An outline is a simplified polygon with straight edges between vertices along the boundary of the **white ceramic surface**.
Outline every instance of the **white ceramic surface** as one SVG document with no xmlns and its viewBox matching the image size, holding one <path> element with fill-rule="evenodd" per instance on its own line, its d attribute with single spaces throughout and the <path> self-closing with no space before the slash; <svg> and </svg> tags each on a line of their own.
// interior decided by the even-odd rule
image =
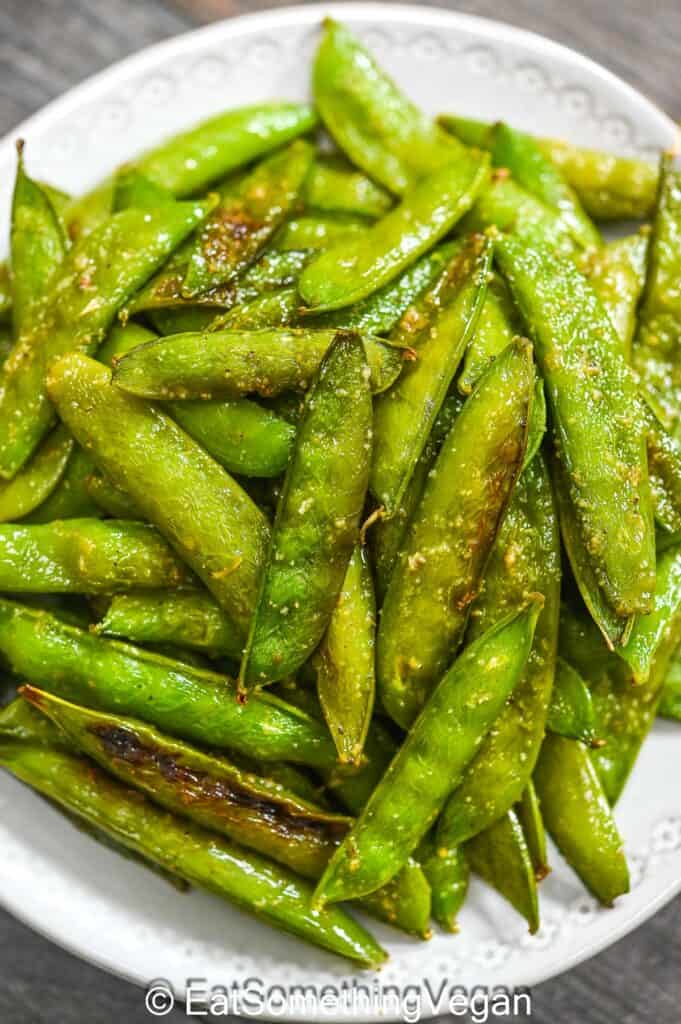
<svg viewBox="0 0 681 1024">
<path fill-rule="evenodd" d="M 144 51 L 81 85 L 25 123 L 0 144 L 0 223 L 7 225 L 14 162 L 13 137 L 25 137 L 29 171 L 70 191 L 80 191 L 150 144 L 221 109 L 268 98 L 302 98 L 308 95 L 308 75 L 321 17 L 329 12 L 351 25 L 410 95 L 428 111 L 450 110 L 484 118 L 505 118 L 521 127 L 615 150 L 650 155 L 673 139 L 674 125 L 641 95 L 586 58 L 542 38 L 495 22 L 423 7 L 382 4 L 330 5 L 274 11 L 216 24 Z M 0 775 L 0 899 L 12 912 L 65 947 L 107 969 L 143 984 L 160 975 L 181 992 L 186 978 L 199 976 L 224 985 L 256 975 L 265 984 L 336 984 L 355 975 L 342 962 L 277 933 L 204 894 L 180 895 L 154 876 L 95 844 L 8 776 Z M 657 724 L 617 811 L 632 869 L 632 892 L 611 911 L 598 908 L 558 857 L 541 891 L 543 925 L 540 934 L 529 938 L 520 920 L 490 891 L 476 883 L 460 919 L 460 936 L 435 935 L 428 944 L 410 940 L 382 927 L 374 927 L 392 954 L 380 977 L 383 983 L 480 985 L 531 985 L 567 969 L 629 932 L 681 889 L 681 797 L 678 790 L 681 744 L 673 727 Z M 397 1019 L 401 1012 L 389 1006 L 384 1014 L 364 1012 L 360 1019 Z M 318 1012 L 318 1020 L 348 1019 L 342 1012 Z M 423 988 L 422 1016 L 435 1012 Z M 300 1011 L 278 1018 L 301 1020 Z"/>
</svg>

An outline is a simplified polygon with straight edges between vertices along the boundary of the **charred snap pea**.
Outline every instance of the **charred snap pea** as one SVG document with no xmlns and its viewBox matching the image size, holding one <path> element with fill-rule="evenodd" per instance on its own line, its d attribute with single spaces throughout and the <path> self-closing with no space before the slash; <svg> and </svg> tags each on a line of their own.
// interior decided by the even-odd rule
<svg viewBox="0 0 681 1024">
<path fill-rule="evenodd" d="M 315 650 L 330 621 L 357 537 L 360 517 L 365 499 L 371 454 L 372 405 L 368 369 L 363 346 L 357 334 L 339 334 L 324 357 L 318 375 L 309 392 L 296 435 L 296 441 L 277 510 L 268 557 L 263 570 L 259 594 L 240 671 L 241 687 L 278 680 L 297 670 Z"/>
<path fill-rule="evenodd" d="M 414 515 L 385 597 L 377 639 L 377 678 L 382 704 L 397 723 L 408 728 L 447 666 L 462 637 L 471 604 L 477 593 L 483 572 L 523 462 L 534 383 L 531 345 L 519 339 L 491 365 L 455 420 L 430 473 L 421 501 Z"/>
<path fill-rule="evenodd" d="M 629 874 L 622 844 L 608 801 L 586 747 L 578 741 L 547 733 L 534 774 L 534 781 L 541 804 L 543 817 L 547 828 L 559 849 L 593 895 L 603 904 L 610 906 L 617 897 L 629 891 Z"/>
<path fill-rule="evenodd" d="M 385 959 L 385 954 L 367 932 L 343 911 L 335 908 L 323 911 L 310 911 L 311 886 L 291 872 L 216 835 L 140 800 L 139 793 L 114 780 L 90 762 L 56 749 L 5 742 L 0 750 L 0 763 L 14 775 L 77 816 L 105 831 L 117 841 L 191 883 L 207 889 L 273 925 L 316 945 L 366 966 L 375 966 Z"/>
<path fill-rule="evenodd" d="M 495 252 L 532 336 L 549 397 L 557 456 L 565 474 L 569 500 L 598 585 L 615 615 L 623 619 L 650 609 L 655 578 L 655 548 L 652 507 L 648 478 L 645 427 L 639 414 L 635 381 L 618 354 L 614 330 L 599 300 L 582 275 L 567 261 L 561 262 L 546 249 L 525 247 L 515 238 L 498 239 Z"/>
<path fill-rule="evenodd" d="M 319 157 L 314 163 L 304 185 L 303 196 L 306 206 L 320 211 L 343 212 L 373 218 L 377 218 L 387 213 L 392 204 L 392 197 L 388 192 L 370 178 L 358 171 L 348 162 L 337 156 Z"/>
<path fill-rule="evenodd" d="M 389 517 L 396 512 L 466 347 L 473 334 L 484 301 L 492 251 L 482 237 L 476 235 L 469 244 L 455 254 L 432 288 L 415 306 L 408 309 L 392 335 L 392 340 L 413 350 L 416 358 L 407 362 L 398 381 L 376 404 L 374 418 L 374 449 L 370 486 L 375 497 L 384 507 Z"/>
<path fill-rule="evenodd" d="M 530 852 L 520 820 L 514 810 L 509 810 L 503 817 L 468 842 L 465 847 L 465 854 L 473 871 L 502 895 L 527 921 L 530 933 L 536 933 L 540 924 L 536 874 Z"/>
<path fill-rule="evenodd" d="M 493 175 L 491 183 L 482 191 L 469 215 L 464 219 L 463 228 L 474 231 L 488 230 L 495 227 L 503 232 L 511 233 L 525 244 L 541 244 L 563 257 L 574 257 L 580 250 L 559 214 L 508 176 L 506 172 L 498 171 Z"/>
<path fill-rule="evenodd" d="M 444 676 L 357 821 L 329 864 L 315 893 L 315 905 L 321 905 L 373 892 L 395 875 L 434 823 L 448 794 L 458 781 L 464 767 L 472 758 L 520 677 L 531 646 L 534 627 L 542 603 L 539 599 L 531 602 L 522 612 L 512 614 L 468 647 Z"/>
<path fill-rule="evenodd" d="M 206 593 L 185 591 L 176 593 L 162 590 L 153 592 L 121 594 L 113 598 L 96 629 L 100 635 L 124 638 L 137 644 L 150 645 L 174 645 L 198 650 L 213 656 L 224 655 L 239 659 L 243 644 L 242 637 L 215 601 Z"/>
<path fill-rule="evenodd" d="M 147 588 L 192 586 L 196 580 L 163 539 L 150 524 L 96 519 L 71 519 L 42 525 L 0 525 L 0 590 L 5 592 L 62 593 L 109 593 L 135 588 Z"/>
<path fill-rule="evenodd" d="M 51 367 L 49 379 L 50 395 L 70 430 L 112 482 L 127 494 L 201 578 L 236 625 L 246 631 L 257 592 L 257 583 L 270 531 L 264 516 L 231 477 L 164 413 L 111 386 L 111 374 L 104 366 L 74 352 Z"/>
<path fill-rule="evenodd" d="M 597 745 L 597 730 L 595 714 L 591 693 L 586 683 L 573 667 L 560 657 L 557 662 L 551 702 L 546 726 L 551 732 L 580 741 L 588 746 Z"/>
<path fill-rule="evenodd" d="M 251 393 L 271 397 L 292 389 L 301 390 L 309 386 L 336 334 L 335 330 L 282 329 L 254 331 L 218 331 L 207 334 L 181 334 L 149 343 L 134 350 L 117 363 L 114 383 L 129 393 L 149 398 L 169 399 L 210 398 L 220 394 L 236 397 Z M 380 392 L 392 384 L 401 370 L 403 354 L 399 348 L 387 345 L 369 335 L 362 337 L 371 376 L 371 387 L 374 392 Z"/>
<path fill-rule="evenodd" d="M 401 204 L 370 228 L 364 237 L 351 243 L 340 242 L 323 253 L 305 268 L 297 286 L 304 302 L 313 311 L 340 309 L 365 298 L 396 277 L 444 236 L 471 206 L 487 178 L 487 162 L 476 155 L 464 154 L 461 158 L 425 177 L 406 194 Z"/>
<path fill-rule="evenodd" d="M 325 125 L 341 149 L 373 179 L 397 194 L 403 194 L 421 177 L 436 168 L 465 158 L 465 150 L 412 104 L 345 27 L 327 18 L 323 38 L 316 57 L 313 74 L 313 89 L 315 102 Z"/>
<path fill-rule="evenodd" d="M 84 630 L 66 624 L 52 615 L 0 598 L 0 649 L 15 674 L 66 700 L 99 710 L 139 718 L 170 734 L 210 747 L 233 750 L 263 761 L 282 761 L 331 767 L 336 761 L 336 751 L 326 728 L 306 714 L 268 694 L 254 694 L 245 705 L 237 703 L 234 683 L 224 676 L 187 665 L 117 641 L 104 639 Z"/>
<path fill-rule="evenodd" d="M 278 228 L 300 200 L 301 190 L 313 160 L 313 146 L 300 139 L 287 148 L 265 159 L 233 189 L 227 188 L 227 195 L 201 228 L 195 241 L 182 287 L 183 293 L 189 297 L 225 284 L 254 262 Z"/>
<path fill-rule="evenodd" d="M 373 583 L 366 553 L 358 545 L 352 554 L 338 599 L 322 642 L 315 656 L 319 700 L 341 761 L 359 764 L 373 710 L 375 686 L 374 656 L 376 619 Z"/>
</svg>

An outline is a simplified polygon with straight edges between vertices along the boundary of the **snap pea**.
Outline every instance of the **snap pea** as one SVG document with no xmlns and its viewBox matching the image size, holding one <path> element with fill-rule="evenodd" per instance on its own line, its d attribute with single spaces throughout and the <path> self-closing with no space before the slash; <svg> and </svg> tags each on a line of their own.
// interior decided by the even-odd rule
<svg viewBox="0 0 681 1024">
<path fill-rule="evenodd" d="M 231 658 L 239 659 L 243 644 L 242 637 L 215 601 L 206 593 L 185 591 L 174 593 L 166 590 L 121 594 L 113 597 L 95 631 L 100 635 L 118 637 L 143 645 L 175 645 L 199 650 L 211 656 L 226 655 Z"/>
<path fill-rule="evenodd" d="M 429 476 L 419 505 L 412 519 L 400 557 L 393 570 L 383 604 L 377 639 L 377 681 L 382 704 L 398 725 L 408 728 L 449 662 L 460 641 L 491 550 L 523 462 L 534 383 L 531 345 L 518 339 L 493 363 L 455 420 Z"/>
<path fill-rule="evenodd" d="M 42 525 L 0 525 L 0 591 L 17 593 L 110 593 L 129 589 L 192 586 L 196 579 L 168 546 L 154 528 L 144 523 L 91 519 L 71 519 Z"/>
<path fill-rule="evenodd" d="M 434 823 L 448 794 L 457 783 L 464 767 L 472 758 L 520 677 L 531 646 L 535 623 L 541 607 L 541 599 L 534 599 L 521 612 L 511 614 L 467 648 L 441 680 L 360 816 L 330 862 L 315 892 L 314 903 L 318 906 L 374 891 L 395 875 Z"/>
<path fill-rule="evenodd" d="M 320 255 L 303 270 L 298 283 L 301 298 L 310 309 L 318 311 L 339 309 L 365 298 L 396 277 L 448 233 L 470 207 L 485 183 L 488 173 L 487 161 L 476 155 L 465 154 L 454 163 L 447 165 L 425 177 L 412 188 L 397 207 L 368 229 L 364 237 L 352 242 L 340 241 Z"/>
<path fill-rule="evenodd" d="M 191 306 L 184 308 L 174 308 L 153 310 L 148 314 L 148 318 L 156 333 L 162 336 L 166 336 L 190 332 L 204 332 L 208 330 L 215 320 L 215 310 Z"/>
<path fill-rule="evenodd" d="M 183 294 L 190 297 L 227 283 L 255 261 L 279 227 L 300 202 L 302 187 L 312 164 L 313 147 L 304 140 L 298 140 L 283 150 L 278 151 L 265 159 L 233 189 L 227 188 L 227 194 L 199 230 L 192 250 L 182 287 Z"/>
<path fill-rule="evenodd" d="M 451 933 L 457 933 L 457 916 L 468 894 L 470 871 L 469 863 L 462 847 L 440 851 L 436 847 L 433 836 L 428 836 L 419 849 L 419 857 L 422 861 L 423 869 L 431 887 L 433 916 L 440 927 Z"/>
<path fill-rule="evenodd" d="M 139 718 L 174 736 L 215 748 L 228 748 L 263 761 L 289 761 L 302 764 L 334 766 L 337 753 L 326 728 L 306 714 L 268 694 L 254 694 L 244 706 L 236 701 L 234 683 L 223 675 L 188 665 L 118 641 L 105 639 L 65 623 L 49 613 L 0 598 L 0 649 L 15 674 L 66 700 L 97 710 Z"/>
<path fill-rule="evenodd" d="M 681 300 L 678 287 L 678 270 L 681 253 L 681 173 L 674 169 L 672 157 L 668 156 L 662 160 L 659 192 L 649 252 L 647 274 L 643 298 L 639 310 L 638 327 L 633 346 L 633 365 L 638 374 L 642 386 L 658 416 L 668 430 L 681 439 L 681 362 L 678 357 L 678 349 L 681 336 Z"/>
<path fill-rule="evenodd" d="M 20 779 L 57 803 L 110 834 L 119 842 L 169 871 L 230 901 L 270 923 L 314 944 L 367 966 L 375 966 L 385 959 L 385 954 L 368 933 L 342 910 L 314 911 L 309 908 L 310 886 L 288 870 L 184 820 L 180 820 L 146 801 L 142 802 L 138 793 L 114 780 L 91 763 L 62 751 L 7 742 L 0 749 L 0 764 Z"/>
<path fill-rule="evenodd" d="M 640 233 L 610 242 L 599 248 L 592 248 L 580 258 L 579 267 L 588 278 L 606 310 L 621 342 L 621 351 L 626 361 L 630 363 L 632 342 L 637 323 L 637 310 L 643 288 L 649 239 L 646 234 Z"/>
<path fill-rule="evenodd" d="M 536 138 L 536 143 L 545 156 L 550 160 L 577 194 L 586 213 L 597 221 L 640 219 L 647 218 L 654 208 L 658 177 L 655 166 L 643 160 L 587 149 L 562 140 Z M 439 124 L 467 144 L 484 148 L 490 146 L 490 124 L 469 119 L 446 115 L 438 118 Z"/>
<path fill-rule="evenodd" d="M 0 475 L 10 477 L 25 463 L 54 421 L 55 414 L 45 389 L 45 369 L 54 358 L 75 349 L 92 353 L 101 342 L 117 311 L 133 293 L 210 210 L 212 202 L 166 203 L 152 211 L 141 208 L 126 210 L 114 215 L 71 249 L 54 277 L 45 301 L 46 309 L 34 331 L 19 340 L 4 366 L 4 386 L 0 395 Z"/>
<path fill-rule="evenodd" d="M 522 828 L 534 870 L 536 881 L 541 881 L 549 874 L 548 857 L 546 834 L 537 793 L 533 782 L 529 780 L 520 800 L 516 805 L 514 809 Z"/>
<path fill-rule="evenodd" d="M 100 511 L 115 519 L 143 521 L 144 517 L 141 511 L 127 494 L 113 485 L 107 477 L 97 471 L 91 466 L 92 471 L 86 476 L 85 489 L 88 496 Z"/>
<path fill-rule="evenodd" d="M 9 480 L 0 483 L 0 522 L 11 522 L 23 518 L 36 510 L 53 494 L 64 474 L 74 446 L 74 442 L 68 431 L 61 425 L 57 425 L 36 452 L 33 458 Z"/>
<path fill-rule="evenodd" d="M 579 251 L 572 236 L 557 213 L 500 170 L 493 174 L 491 182 L 479 195 L 473 208 L 462 223 L 463 230 L 484 231 L 494 227 L 503 232 L 509 232 L 526 244 L 540 243 L 565 258 L 575 256 Z"/>
<path fill-rule="evenodd" d="M 285 471 L 293 445 L 295 428 L 273 412 L 248 399 L 170 402 L 166 405 L 167 410 L 183 429 L 200 444 L 213 458 L 230 472 L 255 477 L 276 477 Z"/>
<path fill-rule="evenodd" d="M 392 197 L 388 192 L 370 178 L 360 172 L 341 157 L 332 155 L 317 158 L 313 164 L 304 186 L 303 196 L 306 207 L 322 211 L 348 213 L 373 218 L 377 218 L 385 214 L 392 206 Z"/>
<path fill-rule="evenodd" d="M 68 235 L 72 242 L 76 243 L 94 230 L 100 227 L 111 215 L 113 208 L 113 200 L 116 183 L 116 175 L 111 175 L 81 196 L 73 198 L 62 214 Z"/>
<path fill-rule="evenodd" d="M 339 596 L 321 645 L 315 655 L 318 695 L 325 719 L 337 748 L 340 761 L 359 765 L 373 710 L 375 687 L 374 657 L 376 618 L 373 584 L 366 554 L 360 546 L 356 546 L 350 559 Z"/>
<path fill-rule="evenodd" d="M 617 653 L 625 660 L 632 670 L 634 683 L 644 683 L 649 679 L 659 647 L 666 644 L 670 636 L 681 637 L 681 545 L 677 544 L 667 549 L 658 557 L 657 568 L 657 583 L 655 592 L 653 609 L 649 614 L 637 617 L 626 644 L 618 649 Z"/>
<path fill-rule="evenodd" d="M 231 477 L 163 412 L 111 386 L 111 374 L 103 365 L 74 352 L 51 366 L 48 381 L 50 395 L 67 426 L 115 486 L 128 493 L 148 521 L 154 524 L 202 580 L 237 626 L 246 631 L 257 593 L 257 582 L 270 531 L 264 516 Z M 126 356 L 129 360 L 140 348 Z"/>
<path fill-rule="evenodd" d="M 527 921 L 530 933 L 534 934 L 540 926 L 536 875 L 527 842 L 520 822 L 514 810 L 509 810 L 503 817 L 466 843 L 465 854 L 474 873 L 498 891 Z"/>
<path fill-rule="evenodd" d="M 0 709 L 0 741 L 12 740 L 36 746 L 40 745 L 69 748 L 68 742 L 63 732 L 47 718 L 21 697 L 15 697 L 11 702 Z"/>
<path fill-rule="evenodd" d="M 563 658 L 558 658 L 551 701 L 547 721 L 547 729 L 554 733 L 582 742 L 587 746 L 596 745 L 597 734 L 595 712 L 590 690 L 581 676 Z"/>
<path fill-rule="evenodd" d="M 285 223 L 274 240 L 274 247 L 284 255 L 289 251 L 297 251 L 304 250 L 313 253 L 312 259 L 316 259 L 319 252 L 341 242 L 351 244 L 366 235 L 371 222 L 365 218 L 350 214 L 332 213 L 310 214 L 293 217 Z"/>
<path fill-rule="evenodd" d="M 331 619 L 357 538 L 360 516 L 365 500 L 371 454 L 372 403 L 364 348 L 358 335 L 339 333 L 323 358 L 319 372 L 309 392 L 296 435 L 296 441 L 277 510 L 268 557 L 262 573 L 260 588 L 239 676 L 242 689 L 259 682 L 275 681 L 297 670 L 317 647 Z"/>
<path fill-rule="evenodd" d="M 151 209 L 165 204 L 174 202 L 174 198 L 168 190 L 154 182 L 133 166 L 124 166 L 118 170 L 115 177 L 112 210 L 113 214 L 136 206 Z"/>
<path fill-rule="evenodd" d="M 64 469 L 56 485 L 46 498 L 29 514 L 23 518 L 23 522 L 38 523 L 49 523 L 56 520 L 87 517 L 94 518 L 101 515 L 101 508 L 90 496 L 88 482 L 94 466 L 89 454 L 71 440 L 69 445 L 71 452 Z M 24 471 L 20 470 L 12 482 L 22 480 Z M 32 465 L 37 462 L 37 455 L 28 466 L 26 472 L 30 474 Z M 50 434 L 41 449 L 45 447 L 52 437 Z M 58 426 L 56 430 L 67 432 L 64 427 Z M 68 438 L 72 437 L 69 431 Z"/>
<path fill-rule="evenodd" d="M 560 261 L 545 248 L 524 246 L 516 239 L 505 237 L 498 240 L 494 251 L 536 345 L 537 356 L 547 389 L 557 454 L 566 474 L 569 498 L 598 584 L 615 615 L 624 619 L 650 608 L 655 579 L 655 546 L 652 507 L 647 468 L 645 426 L 638 411 L 635 381 L 618 354 L 615 332 L 596 294 L 576 268 L 569 261 Z"/>
<path fill-rule="evenodd" d="M 658 714 L 666 718 L 681 721 L 681 663 L 677 655 L 673 658 L 665 679 L 658 710 Z"/>
<path fill-rule="evenodd" d="M 8 263 L 4 260 L 0 262 L 0 324 L 4 325 L 11 321 L 12 297 L 12 291 L 11 276 Z"/>
<path fill-rule="evenodd" d="M 601 246 L 601 239 L 599 233 L 585 212 L 575 192 L 531 137 L 502 122 L 493 127 L 491 137 L 491 149 L 492 161 L 495 166 L 507 168 L 518 183 L 557 212 L 564 225 L 576 242 L 583 247 Z"/>
<path fill-rule="evenodd" d="M 313 92 L 316 106 L 325 125 L 339 146 L 353 162 L 373 179 L 399 195 L 407 191 L 420 177 L 441 166 L 466 158 L 465 150 L 421 112 L 406 98 L 347 29 L 336 21 L 326 18 L 324 25 L 324 34 L 316 55 L 313 73 Z"/>
<path fill-rule="evenodd" d="M 648 430 L 647 438 L 648 468 L 656 521 L 663 531 L 672 536 L 681 532 L 681 446 L 678 440 L 670 435 L 660 423 L 644 398 L 641 404 L 643 414 Z"/>
<path fill-rule="evenodd" d="M 336 335 L 336 330 L 292 329 L 252 331 L 216 331 L 208 334 L 194 333 L 176 335 L 139 347 L 116 363 L 115 383 L 127 392 L 144 397 L 164 400 L 215 397 L 220 394 L 236 397 L 252 392 L 269 398 L 291 389 L 298 390 L 307 388 L 318 370 L 324 356 Z M 383 391 L 392 384 L 401 370 L 403 354 L 398 347 L 387 345 L 370 335 L 362 335 L 370 372 L 373 392 Z"/>
<path fill-rule="evenodd" d="M 244 166 L 316 127 L 317 118 L 313 109 L 305 104 L 281 102 L 263 104 L 227 110 L 168 140 L 142 156 L 135 164 L 141 173 L 176 196 L 186 196 L 198 193 L 236 169 Z"/>
<path fill-rule="evenodd" d="M 578 741 L 547 732 L 534 773 L 534 781 L 542 808 L 542 813 L 547 829 L 568 862 L 589 890 L 602 903 L 610 907 L 617 897 L 629 891 L 629 874 L 621 840 L 606 796 L 586 746 Z"/>
<path fill-rule="evenodd" d="M 225 313 L 218 314 L 208 327 L 209 331 L 229 329 L 234 331 L 257 330 L 267 328 L 285 327 L 296 323 L 299 317 L 300 300 L 296 287 L 292 287 L 266 293 L 245 303 L 233 307 Z"/>
<path fill-rule="evenodd" d="M 494 823 L 519 801 L 530 778 L 542 743 L 553 682 L 556 656 L 561 576 L 559 536 L 549 477 L 542 457 L 537 457 L 520 478 L 485 573 L 482 591 L 472 608 L 466 639 L 472 642 L 511 610 L 521 607 L 528 594 L 541 593 L 545 602 L 535 630 L 533 644 L 523 675 L 512 696 L 447 802 L 438 825 L 438 849 L 451 850 Z"/>
<path fill-rule="evenodd" d="M 491 273 L 483 303 L 469 344 L 464 355 L 461 369 L 457 381 L 457 386 L 460 393 L 466 396 L 472 392 L 480 377 L 492 360 L 510 344 L 514 336 L 522 333 L 521 324 L 508 289 L 503 280 L 497 275 Z"/>
<path fill-rule="evenodd" d="M 371 491 L 390 517 L 397 510 L 469 340 L 472 336 L 484 301 L 491 258 L 491 248 L 481 236 L 476 236 L 464 247 L 457 251 L 432 288 L 417 304 L 406 311 L 391 337 L 394 342 L 407 346 L 415 352 L 416 359 L 407 361 L 395 386 L 376 402 L 374 421 L 374 451 L 370 483 Z"/>
</svg>

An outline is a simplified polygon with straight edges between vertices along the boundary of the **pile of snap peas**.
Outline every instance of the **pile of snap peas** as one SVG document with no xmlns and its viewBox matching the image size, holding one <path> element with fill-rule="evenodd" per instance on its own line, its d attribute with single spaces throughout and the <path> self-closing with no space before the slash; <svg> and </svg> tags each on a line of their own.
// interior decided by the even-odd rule
<svg viewBox="0 0 681 1024">
<path fill-rule="evenodd" d="M 628 869 L 612 811 L 656 715 L 681 719 L 681 232 L 681 177 L 666 154 L 659 168 L 447 114 L 434 121 L 419 111 L 344 26 L 327 21 L 311 75 L 314 105 L 280 102 L 227 111 L 144 154 L 78 199 L 30 177 L 19 145 L 8 263 L 0 267 L 0 653 L 7 700 L 0 712 L 0 764 L 93 834 L 182 886 L 200 886 L 302 939 L 370 968 L 387 957 L 353 906 L 417 938 L 455 929 L 471 871 L 495 888 L 536 931 L 539 926 L 538 884 L 549 871 L 546 831 L 589 891 L 605 906 L 629 890 Z M 625 218 L 648 222 L 634 233 L 606 243 L 598 225 Z"/>
</svg>

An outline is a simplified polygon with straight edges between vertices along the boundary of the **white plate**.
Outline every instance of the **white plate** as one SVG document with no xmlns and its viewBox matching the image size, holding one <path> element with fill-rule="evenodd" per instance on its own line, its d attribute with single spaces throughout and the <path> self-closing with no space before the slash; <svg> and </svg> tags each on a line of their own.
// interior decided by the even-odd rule
<svg viewBox="0 0 681 1024">
<path fill-rule="evenodd" d="M 120 163 L 163 137 L 224 108 L 271 98 L 302 98 L 308 95 L 308 75 L 322 17 L 329 12 L 352 26 L 411 96 L 429 112 L 449 110 L 491 119 L 502 117 L 519 126 L 605 148 L 650 155 L 674 138 L 674 125 L 641 95 L 588 59 L 542 38 L 495 22 L 422 7 L 353 4 L 280 10 L 216 24 L 151 48 L 81 85 L 25 123 L 0 145 L 0 219 L 6 224 L 14 164 L 13 137 L 26 137 L 29 171 L 75 193 L 92 184 Z M 74 953 L 141 984 L 161 975 L 182 993 L 186 978 L 200 976 L 222 985 L 255 976 L 266 985 L 335 984 L 357 976 L 340 961 L 275 932 L 201 892 L 184 897 L 147 872 L 105 850 L 76 831 L 34 795 L 3 774 L 0 780 L 0 899 L 12 912 Z M 422 987 L 422 1016 L 434 1015 L 424 983 L 436 991 L 444 979 L 449 984 L 527 986 L 556 975 L 607 946 L 643 921 L 681 889 L 681 799 L 678 788 L 681 747 L 673 727 L 657 724 L 617 811 L 632 870 L 632 892 L 612 910 L 599 909 L 555 854 L 553 874 L 542 884 L 542 931 L 530 939 L 518 917 L 492 892 L 474 883 L 456 938 L 438 934 L 427 944 L 409 940 L 383 927 L 374 928 L 392 954 L 380 981 Z M 402 1016 L 396 1006 L 383 1013 L 364 1011 L 358 1018 L 390 1020 Z M 351 1014 L 318 1011 L 305 1019 L 347 1019 Z M 301 1019 L 303 1014 L 292 1010 L 279 1019 Z"/>
</svg>

